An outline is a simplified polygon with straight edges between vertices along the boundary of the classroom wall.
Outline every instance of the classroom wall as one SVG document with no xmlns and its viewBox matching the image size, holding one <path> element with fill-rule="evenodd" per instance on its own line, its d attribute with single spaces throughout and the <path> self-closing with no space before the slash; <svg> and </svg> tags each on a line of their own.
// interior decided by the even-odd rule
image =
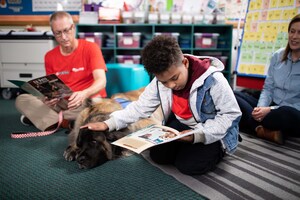
<svg viewBox="0 0 300 200">
<path fill-rule="evenodd" d="M 15 16 L 14 16 L 12 11 L 8 11 L 10 12 L 8 17 L 13 17 L 12 19 L 5 19 L 5 12 L 0 12 L 0 30 L 5 32 L 13 30 L 16 31 L 26 31 L 27 26 L 33 26 L 36 31 L 42 31 L 42 32 L 51 30 L 48 25 L 48 21 L 51 9 L 55 9 L 56 0 L 46 0 L 43 2 L 48 4 L 48 7 L 41 3 L 41 1 L 36 0 L 32 0 L 28 5 L 28 1 L 20 1 L 23 7 L 18 14 L 18 11 Z M 188 8 L 192 6 L 194 11 L 204 7 L 208 2 L 210 0 L 150 0 L 145 0 L 138 6 L 149 8 L 150 4 L 153 8 L 151 9 L 157 10 L 159 2 L 164 2 L 164 8 L 162 9 L 169 10 L 174 9 L 175 6 L 178 11 L 190 10 Z M 223 0 L 216 0 L 221 8 L 228 13 L 228 18 L 235 23 L 237 19 L 236 16 L 239 16 L 243 21 L 245 9 L 248 0 L 233 0 L 229 1 Z M 236 64 L 237 53 L 236 46 L 238 44 L 239 36 L 241 31 L 234 27 L 233 33 L 232 56 L 232 69 L 234 69 Z M 78 4 L 82 1 L 81 10 L 83 3 L 100 2 L 101 0 L 73 0 L 71 5 L 63 5 L 67 10 L 71 11 L 78 7 Z M 79 21 L 78 20 L 79 16 L 75 13 L 73 15 L 75 23 Z M 106 1 L 109 3 L 113 3 L 113 1 Z M 0 10 L 3 10 L 3 7 L 0 7 Z M 227 7 L 227 11 L 223 8 Z M 19 14 L 26 14 L 23 16 Z M 13 6 L 8 4 L 7 6 Z M 15 5 L 16 8 L 19 5 Z"/>
</svg>

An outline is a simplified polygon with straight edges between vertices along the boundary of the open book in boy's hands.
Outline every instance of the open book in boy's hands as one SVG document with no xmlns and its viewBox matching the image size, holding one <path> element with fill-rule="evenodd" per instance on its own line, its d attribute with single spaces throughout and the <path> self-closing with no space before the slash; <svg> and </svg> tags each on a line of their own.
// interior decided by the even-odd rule
<svg viewBox="0 0 300 200">
<path fill-rule="evenodd" d="M 137 153 L 140 153 L 145 150 L 151 147 L 161 144 L 173 141 L 186 136 L 189 135 L 194 134 L 194 131 L 192 130 L 183 134 L 180 134 L 179 131 L 169 127 L 160 125 L 151 125 L 147 127 L 130 134 L 112 143 L 113 144 L 121 147 L 126 148 Z"/>
<path fill-rule="evenodd" d="M 40 98 L 46 97 L 50 100 L 56 98 L 60 99 L 62 104 L 66 104 L 68 102 L 65 98 L 69 97 L 72 93 L 72 90 L 66 85 L 65 85 L 63 81 L 58 78 L 55 74 L 50 74 L 52 75 L 49 75 L 30 80 L 29 82 L 18 80 L 7 80 L 9 81 L 22 89 L 27 92 L 31 94 Z"/>
</svg>

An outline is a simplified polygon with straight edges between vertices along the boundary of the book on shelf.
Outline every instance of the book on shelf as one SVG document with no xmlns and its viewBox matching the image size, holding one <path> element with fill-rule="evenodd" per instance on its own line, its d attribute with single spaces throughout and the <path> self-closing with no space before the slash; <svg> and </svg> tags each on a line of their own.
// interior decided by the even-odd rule
<svg viewBox="0 0 300 200">
<path fill-rule="evenodd" d="M 153 124 L 130 134 L 115 141 L 111 144 L 116 145 L 125 148 L 126 148 L 138 154 L 151 147 L 169 142 L 173 141 L 178 139 L 189 135 L 194 134 L 194 131 L 192 130 L 183 134 L 182 134 L 178 131 L 170 127 L 159 125 Z"/>
<path fill-rule="evenodd" d="M 73 92 L 58 76 L 54 74 L 49 74 L 51 75 L 48 75 L 33 79 L 29 81 L 15 80 L 7 80 L 9 81 L 15 85 L 22 89 L 26 92 L 38 97 L 39 98 L 44 99 L 45 97 L 50 100 L 55 98 L 59 99 L 59 105 L 63 108 L 67 108 L 67 99 Z"/>
</svg>

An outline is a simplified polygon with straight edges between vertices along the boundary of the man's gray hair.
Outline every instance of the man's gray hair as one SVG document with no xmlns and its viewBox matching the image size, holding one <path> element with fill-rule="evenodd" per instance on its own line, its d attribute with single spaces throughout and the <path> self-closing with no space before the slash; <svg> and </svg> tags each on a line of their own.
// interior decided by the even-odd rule
<svg viewBox="0 0 300 200">
<path fill-rule="evenodd" d="M 52 15 L 51 13 L 50 20 L 50 26 L 52 29 L 52 25 L 53 21 L 58 20 L 56 19 L 67 18 L 69 19 L 71 24 L 75 23 L 73 21 L 73 20 L 72 16 L 67 12 L 63 11 L 58 11 L 54 12 Z"/>
</svg>

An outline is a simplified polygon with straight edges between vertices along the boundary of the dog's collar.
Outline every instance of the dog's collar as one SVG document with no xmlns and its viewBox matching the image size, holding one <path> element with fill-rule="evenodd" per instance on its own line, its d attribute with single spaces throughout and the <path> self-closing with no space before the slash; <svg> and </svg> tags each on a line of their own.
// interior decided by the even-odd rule
<svg viewBox="0 0 300 200">
<path fill-rule="evenodd" d="M 123 109 L 127 107 L 131 102 L 130 100 L 121 98 L 118 98 L 114 99 L 114 100 L 119 103 L 122 107 Z"/>
</svg>

